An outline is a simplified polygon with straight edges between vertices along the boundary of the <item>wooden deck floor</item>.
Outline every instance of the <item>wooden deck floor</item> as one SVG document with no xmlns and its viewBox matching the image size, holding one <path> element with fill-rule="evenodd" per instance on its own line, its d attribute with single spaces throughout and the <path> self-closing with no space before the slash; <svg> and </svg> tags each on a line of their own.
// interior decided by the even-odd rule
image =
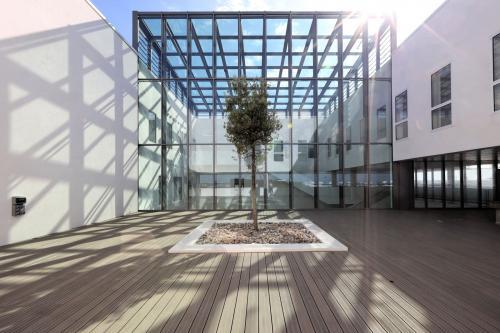
<svg viewBox="0 0 500 333">
<path fill-rule="evenodd" d="M 99 332 L 138 331 L 191 332 L 414 332 L 500 332 L 500 227 L 484 221 L 480 212 L 356 211 L 312 211 L 308 212 L 280 212 L 279 217 L 308 217 L 350 247 L 349 253 L 228 254 L 170 255 L 167 250 L 201 221 L 214 218 L 239 218 L 247 213 L 235 212 L 210 212 L 144 213 L 0 249 L 0 331 L 19 332 L 72 331 Z"/>
</svg>

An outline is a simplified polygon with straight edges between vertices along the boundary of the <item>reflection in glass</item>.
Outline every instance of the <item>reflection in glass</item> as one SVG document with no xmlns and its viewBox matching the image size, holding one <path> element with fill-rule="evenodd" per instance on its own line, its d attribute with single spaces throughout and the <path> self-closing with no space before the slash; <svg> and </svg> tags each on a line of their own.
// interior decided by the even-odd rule
<svg viewBox="0 0 500 333">
<path fill-rule="evenodd" d="M 214 186 L 213 169 L 213 146 L 209 145 L 191 145 L 189 155 L 189 177 L 190 185 L 189 189 L 190 209 L 213 209 Z"/>
<path fill-rule="evenodd" d="M 314 116 L 315 111 L 314 104 L 314 93 L 315 85 L 314 81 L 302 80 L 300 81 L 292 81 L 292 113 L 293 123 L 292 133 L 293 137 L 292 139 L 294 143 L 302 142 L 309 143 L 315 142 L 315 138 L 314 135 L 316 127 L 316 120 Z"/>
<path fill-rule="evenodd" d="M 357 143 L 364 142 L 366 138 L 365 134 L 366 128 L 365 129 L 366 120 L 363 113 L 363 96 L 362 81 L 344 81 L 344 132 L 350 134 L 350 136 L 344 134 L 344 140 L 347 144 L 349 138 L 350 142 Z"/>
<path fill-rule="evenodd" d="M 364 152 L 365 146 L 357 144 L 352 146 L 348 151 L 346 144 L 344 147 L 344 163 L 345 167 L 344 174 L 344 199 L 346 208 L 364 208 L 364 200 L 367 183 L 367 177 L 364 165 Z"/>
<path fill-rule="evenodd" d="M 414 182 L 415 186 L 414 191 L 415 200 L 414 204 L 415 208 L 425 208 L 425 164 L 423 160 L 418 160 L 418 159 L 414 161 Z"/>
<path fill-rule="evenodd" d="M 474 150 L 463 154 L 463 173 L 464 195 L 464 207 L 469 208 L 474 207 L 478 207 L 478 173 L 477 154 Z"/>
<path fill-rule="evenodd" d="M 138 187 L 139 201 L 138 206 L 139 210 L 161 210 L 160 197 L 161 169 L 161 146 L 139 146 L 139 161 L 138 161 L 140 173 L 139 174 L 139 182 Z"/>
<path fill-rule="evenodd" d="M 213 111 L 213 83 L 210 81 L 190 81 L 190 88 L 191 100 L 189 105 L 190 117 L 190 143 L 212 143 L 213 141 L 212 119 Z"/>
<path fill-rule="evenodd" d="M 460 208 L 461 202 L 460 179 L 460 154 L 449 154 L 445 156 L 445 186 L 446 204 L 446 208 Z"/>
<path fill-rule="evenodd" d="M 138 85 L 138 140 L 140 144 L 157 144 L 161 143 L 161 83 L 157 82 L 151 82 L 141 81 Z"/>
<path fill-rule="evenodd" d="M 239 177 L 239 158 L 233 145 L 216 145 L 215 165 L 216 179 L 216 209 L 239 209 L 239 204 L 240 186 L 243 186 L 242 181 Z"/>
<path fill-rule="evenodd" d="M 166 111 L 166 118 L 163 122 L 163 131 L 165 132 L 166 144 L 183 144 L 187 143 L 187 106 L 188 102 L 187 93 L 187 82 L 176 80 L 174 81 L 165 81 L 164 86 L 164 100 L 166 103 L 165 107 Z"/>
<path fill-rule="evenodd" d="M 294 145 L 293 146 L 293 160 L 292 164 L 293 176 L 293 209 L 314 208 L 314 197 L 315 179 L 314 175 L 315 145 L 304 144 Z"/>
<path fill-rule="evenodd" d="M 392 140 L 391 127 L 391 81 L 370 80 L 369 85 L 369 103 L 370 131 L 370 142 L 390 143 Z"/>
<path fill-rule="evenodd" d="M 318 121 L 318 143 L 339 143 L 339 122 L 340 110 L 338 82 L 336 81 L 326 81 L 322 80 L 318 82 L 318 109 L 317 113 Z"/>
<path fill-rule="evenodd" d="M 286 209 L 290 208 L 290 190 L 289 183 L 291 161 L 290 160 L 290 145 L 284 144 L 280 141 L 276 141 L 276 143 L 267 148 L 267 170 L 268 174 L 267 183 L 267 207 L 270 209 Z"/>
<path fill-rule="evenodd" d="M 166 172 L 164 186 L 162 190 L 163 195 L 163 199 L 165 203 L 165 209 L 170 210 L 174 210 L 187 209 L 187 160 L 186 147 L 183 145 L 179 146 L 169 146 L 165 148 L 164 163 Z"/>
<path fill-rule="evenodd" d="M 429 208 L 443 208 L 442 187 L 443 181 L 441 168 L 442 164 L 441 157 L 437 157 L 433 158 L 429 158 L 427 161 L 427 199 Z"/>
<path fill-rule="evenodd" d="M 339 167 L 340 165 L 340 158 L 338 146 L 334 145 L 320 145 L 318 155 L 319 173 L 318 178 L 319 200 L 318 208 L 334 207 L 338 208 L 340 205 L 339 187 L 342 180 L 342 174 Z"/>
<path fill-rule="evenodd" d="M 487 207 L 489 202 L 494 201 L 494 195 L 495 187 L 494 183 L 495 179 L 494 160 L 494 149 L 485 149 L 480 152 L 481 156 L 481 196 L 482 200 L 481 207 Z"/>
<path fill-rule="evenodd" d="M 160 18 L 149 13 L 139 15 L 137 40 L 140 72 L 139 95 L 139 145 L 158 145 L 141 148 L 141 171 L 145 170 L 140 181 L 141 206 L 147 209 L 184 209 L 189 201 L 189 209 L 250 209 L 250 173 L 244 161 L 238 161 L 225 136 L 225 100 L 229 91 L 228 82 L 233 76 L 264 77 L 268 83 L 268 110 L 277 113 L 283 127 L 266 149 L 265 158 L 258 168 L 258 208 L 278 209 L 328 207 L 345 207 L 364 208 L 369 194 L 370 207 L 390 207 L 390 151 L 391 135 L 390 61 L 390 35 L 388 21 L 373 19 L 366 21 L 359 17 L 341 17 L 336 14 L 303 13 L 299 15 L 272 13 L 261 15 L 247 13 L 233 14 L 162 14 L 165 19 L 162 44 L 162 24 Z M 366 29 L 368 44 L 368 77 L 363 77 L 363 33 Z M 366 177 L 365 154 L 370 154 L 371 177 Z M 363 100 L 363 82 L 369 85 L 368 100 Z M 147 179 L 156 169 L 165 178 Z M 489 174 L 489 166 L 484 164 L 484 173 Z M 146 155 L 154 159 L 148 163 Z"/>
<path fill-rule="evenodd" d="M 377 145 L 372 145 L 370 151 L 370 208 L 391 208 L 392 206 L 392 160 L 392 150 L 390 145 L 382 144 Z"/>
</svg>

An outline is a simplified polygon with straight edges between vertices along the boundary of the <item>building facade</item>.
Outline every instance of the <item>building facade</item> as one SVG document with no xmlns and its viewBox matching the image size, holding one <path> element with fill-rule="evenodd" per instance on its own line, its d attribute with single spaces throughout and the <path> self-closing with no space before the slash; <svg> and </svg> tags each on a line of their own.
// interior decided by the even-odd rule
<svg viewBox="0 0 500 333">
<path fill-rule="evenodd" d="M 500 21 L 498 15 L 500 11 L 500 2 L 495 0 L 472 1 L 468 0 L 448 0 L 418 29 L 393 52 L 393 88 L 394 124 L 393 147 L 394 153 L 396 206 L 403 208 L 473 208 L 488 207 L 491 202 L 500 199 L 498 182 L 500 178 L 499 168 L 500 122 Z"/>
<path fill-rule="evenodd" d="M 213 209 L 250 209 L 250 171 L 225 137 L 225 97 L 229 95 L 228 84 L 233 77 L 262 78 L 268 82 L 269 111 L 278 113 L 283 125 L 271 146 L 263 147 L 266 157 L 258 169 L 258 206 L 267 209 L 360 208 L 392 208 L 392 148 L 391 55 L 396 41 L 391 17 L 361 17 L 352 13 L 336 12 L 307 13 L 303 12 L 209 13 L 154 13 L 134 12 L 134 46 L 139 54 L 139 210 Z"/>
</svg>

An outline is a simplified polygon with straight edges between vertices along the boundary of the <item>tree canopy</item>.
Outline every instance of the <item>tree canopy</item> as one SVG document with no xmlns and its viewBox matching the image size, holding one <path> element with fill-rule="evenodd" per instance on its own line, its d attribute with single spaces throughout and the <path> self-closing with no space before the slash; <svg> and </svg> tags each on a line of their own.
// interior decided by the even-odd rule
<svg viewBox="0 0 500 333">
<path fill-rule="evenodd" d="M 230 81 L 230 88 L 233 94 L 226 97 L 226 111 L 228 114 L 225 124 L 226 134 L 228 141 L 234 144 L 239 155 L 246 157 L 255 149 L 262 145 L 267 145 L 272 142 L 273 136 L 282 126 L 275 112 L 268 110 L 267 93 L 267 83 L 263 80 L 258 80 L 248 81 L 244 78 L 237 78 Z"/>
</svg>

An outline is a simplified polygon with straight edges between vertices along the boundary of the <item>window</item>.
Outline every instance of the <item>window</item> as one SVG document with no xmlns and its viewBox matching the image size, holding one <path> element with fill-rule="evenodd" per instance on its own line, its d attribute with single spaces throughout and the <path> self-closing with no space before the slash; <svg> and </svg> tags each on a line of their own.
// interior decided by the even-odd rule
<svg viewBox="0 0 500 333">
<path fill-rule="evenodd" d="M 376 113 L 377 119 L 377 139 L 382 139 L 386 137 L 387 135 L 386 123 L 387 119 L 386 114 L 386 107 L 385 105 L 378 109 L 377 110 L 377 115 Z"/>
<path fill-rule="evenodd" d="M 408 113 L 407 112 L 407 91 L 405 91 L 397 96 L 396 95 L 395 102 L 395 110 L 396 122 L 398 123 L 402 121 L 407 120 Z"/>
<path fill-rule="evenodd" d="M 499 34 L 494 37 L 493 38 L 493 68 L 494 66 L 493 73 L 493 80 L 496 81 L 500 80 L 500 34 Z"/>
<path fill-rule="evenodd" d="M 400 140 L 400 139 L 408 137 L 408 124 L 406 121 L 396 125 L 396 140 Z"/>
<path fill-rule="evenodd" d="M 432 107 L 434 107 L 447 102 L 451 100 L 451 65 L 447 65 L 447 66 L 441 69 L 437 72 L 431 76 L 432 102 Z"/>
<path fill-rule="evenodd" d="M 451 104 L 447 104 L 439 108 L 432 110 L 432 129 L 434 129 L 445 126 L 451 124 Z"/>
<path fill-rule="evenodd" d="M 494 111 L 500 111 L 500 33 L 493 38 L 493 79 L 494 83 L 493 87 L 494 97 Z"/>
<path fill-rule="evenodd" d="M 432 112 L 432 129 L 434 129 L 445 126 L 450 125 L 452 121 L 451 118 L 451 65 L 448 65 L 431 76 Z"/>
<path fill-rule="evenodd" d="M 500 111 L 500 83 L 499 83 L 494 86 L 494 110 L 496 111 Z"/>
<path fill-rule="evenodd" d="M 395 107 L 396 129 L 396 140 L 402 139 L 408 137 L 408 124 L 407 119 L 408 115 L 407 96 L 407 91 L 402 92 L 402 93 L 395 97 Z"/>
</svg>

